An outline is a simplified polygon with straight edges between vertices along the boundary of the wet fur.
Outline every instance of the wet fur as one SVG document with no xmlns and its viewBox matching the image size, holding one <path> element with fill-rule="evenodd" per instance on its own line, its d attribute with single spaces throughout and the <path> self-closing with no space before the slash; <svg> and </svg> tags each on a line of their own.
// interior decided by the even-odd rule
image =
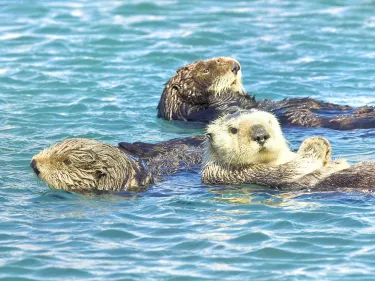
<svg viewBox="0 0 375 281">
<path fill-rule="evenodd" d="M 240 76 L 238 78 L 235 89 L 230 86 L 231 80 L 231 73 L 229 69 L 230 63 L 228 63 L 227 69 L 223 68 L 219 68 L 215 58 L 207 60 L 191 63 L 180 69 L 176 73 L 166 84 L 159 102 L 158 109 L 158 117 L 170 120 L 175 120 L 209 122 L 216 119 L 231 107 L 239 107 L 243 109 L 248 109 L 255 108 L 273 113 L 278 117 L 282 125 L 288 125 L 312 127 L 322 127 L 340 130 L 375 128 L 375 106 L 364 106 L 359 108 L 355 108 L 345 105 L 344 106 L 312 99 L 310 98 L 297 98 L 287 99 L 280 101 L 262 100 L 256 101 L 254 97 L 246 94 L 243 89 Z M 203 80 L 202 70 L 206 68 L 210 69 L 210 74 Z M 220 58 L 222 59 L 231 62 L 229 58 Z"/>
<path fill-rule="evenodd" d="M 226 104 L 230 103 L 229 97 L 233 95 L 235 104 L 241 99 L 251 101 L 251 97 L 245 94 L 242 84 L 242 73 L 240 69 L 236 74 L 232 71 L 234 63 L 240 65 L 235 59 L 222 57 L 198 61 L 187 65 L 179 69 L 171 79 L 166 83 L 160 100 L 158 106 L 158 117 L 170 120 L 184 120 L 207 121 L 212 120 L 217 117 L 218 112 L 223 104 L 216 104 L 225 96 Z"/>
<path fill-rule="evenodd" d="M 74 192 L 97 191 L 104 191 L 137 190 L 148 185 L 153 182 L 153 178 L 149 172 L 140 161 L 128 155 L 125 155 L 119 148 L 93 140 L 76 138 L 63 141 L 45 149 L 33 157 L 36 163 L 40 178 L 46 182 L 50 187 Z"/>
<path fill-rule="evenodd" d="M 252 183 L 282 189 L 294 189 L 309 188 L 313 190 L 330 190 L 350 188 L 367 189 L 375 186 L 375 162 L 365 162 L 349 167 L 345 160 L 330 161 L 331 149 L 328 141 L 320 137 L 309 138 L 303 142 L 297 154 L 289 151 L 281 157 L 279 148 L 288 150 L 282 133 L 277 131 L 270 135 L 277 138 L 273 155 L 257 158 L 243 150 L 231 151 L 232 157 L 226 160 L 222 157 L 207 157 L 207 151 L 213 151 L 207 148 L 209 143 L 204 136 L 198 136 L 174 139 L 156 144 L 151 144 L 139 142 L 133 144 L 124 142 L 116 147 L 93 140 L 83 139 L 69 139 L 49 147 L 33 157 L 37 162 L 39 177 L 51 187 L 79 193 L 92 192 L 131 190 L 138 191 L 147 188 L 150 184 L 163 180 L 165 176 L 182 171 L 189 171 L 198 172 L 203 161 L 202 156 L 206 149 L 205 164 L 202 171 L 202 181 L 209 184 L 221 184 Z M 228 132 L 229 126 L 234 124 L 249 125 L 245 122 L 239 122 L 238 112 L 223 117 L 216 123 L 224 122 L 216 128 L 216 132 Z M 278 126 L 276 119 L 259 118 L 274 128 Z M 247 155 L 252 157 L 247 158 L 239 155 Z M 261 113 L 269 116 L 269 113 Z"/>
<path fill-rule="evenodd" d="M 301 145 L 297 153 L 292 157 L 286 145 L 285 140 L 281 133 L 270 133 L 271 139 L 275 138 L 273 143 L 265 147 L 273 152 L 274 160 L 267 155 L 266 160 L 258 155 L 260 150 L 246 136 L 250 134 L 249 126 L 259 125 L 268 126 L 267 130 L 274 130 L 271 126 L 279 126 L 271 114 L 264 112 L 249 112 L 237 113 L 229 114 L 216 120 L 208 126 L 207 131 L 209 137 L 205 143 L 205 157 L 201 175 L 203 183 L 210 184 L 229 184 L 252 183 L 280 189 L 295 189 L 330 190 L 344 188 L 368 189 L 375 186 L 375 163 L 367 162 L 351 166 L 344 160 L 331 161 L 331 146 L 327 139 L 320 137 L 307 138 Z M 238 126 L 238 133 L 234 137 L 228 131 L 229 127 Z M 241 128 L 249 133 L 240 134 Z M 239 119 L 247 120 L 250 122 L 238 122 Z M 287 149 L 286 154 L 280 152 Z M 255 116 L 260 114 L 264 117 Z"/>
<path fill-rule="evenodd" d="M 331 147 L 329 143 L 326 139 L 319 137 L 310 138 L 304 141 L 299 149 L 298 153 L 291 152 L 282 133 L 276 118 L 270 113 L 259 111 L 240 111 L 233 114 L 229 114 L 222 117 L 210 124 L 206 130 L 209 137 L 205 144 L 205 157 L 201 177 L 203 182 L 209 184 L 229 184 L 248 183 L 259 184 L 271 187 L 278 187 L 288 183 L 292 183 L 301 178 L 322 168 L 330 162 Z M 262 126 L 268 133 L 270 137 L 263 145 L 258 144 L 251 136 L 253 126 Z M 322 179 L 329 174 L 327 169 L 325 172 L 318 175 Z M 234 134 L 232 128 L 236 129 Z M 334 168 L 329 172 L 334 172 Z M 336 164 L 335 168 L 340 167 Z"/>
<path fill-rule="evenodd" d="M 202 144 L 204 137 L 192 137 L 184 139 L 177 139 L 154 145 L 148 145 L 149 149 L 144 149 L 146 145 L 141 148 L 134 144 L 121 143 L 116 147 L 90 139 L 78 138 L 65 140 L 45 149 L 33 157 L 39 178 L 46 182 L 51 188 L 60 189 L 77 193 L 113 191 L 138 191 L 143 190 L 153 183 L 162 181 L 165 176 L 173 174 L 179 171 L 199 171 L 202 160 Z"/>
</svg>

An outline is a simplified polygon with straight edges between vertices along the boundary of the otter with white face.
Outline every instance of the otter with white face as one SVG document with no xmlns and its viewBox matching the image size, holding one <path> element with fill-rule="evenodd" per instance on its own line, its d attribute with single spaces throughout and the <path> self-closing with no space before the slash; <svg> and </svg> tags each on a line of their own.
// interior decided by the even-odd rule
<svg viewBox="0 0 375 281">
<path fill-rule="evenodd" d="M 277 119 L 272 114 L 261 111 L 239 111 L 235 113 L 226 115 L 218 119 L 208 126 L 206 133 L 208 140 L 206 155 L 207 161 L 224 163 L 230 166 L 242 166 L 257 163 L 266 163 L 270 165 L 278 165 L 290 161 L 296 157 L 295 153 L 291 152 L 284 137 Z"/>
<path fill-rule="evenodd" d="M 158 106 L 158 116 L 167 120 L 204 121 L 208 121 L 216 118 L 218 113 L 222 109 L 219 107 L 226 107 L 231 105 L 230 100 L 233 95 L 235 98 L 235 106 L 240 101 L 245 100 L 250 104 L 253 98 L 246 94 L 242 84 L 242 74 L 241 67 L 238 61 L 232 58 L 226 57 L 221 57 L 198 61 L 187 65 L 179 69 L 171 79 L 166 83 L 160 100 Z"/>
<path fill-rule="evenodd" d="M 311 186 L 333 173 L 349 167 L 346 161 L 331 162 L 331 147 L 328 141 L 321 137 L 313 137 L 305 140 L 297 153 L 293 153 L 289 148 L 280 128 L 278 121 L 272 114 L 266 112 L 254 111 L 239 111 L 221 117 L 208 126 L 206 133 L 207 139 L 205 146 L 205 158 L 201 176 L 204 183 L 213 184 L 229 184 L 248 183 L 259 184 L 274 187 L 282 187 L 290 185 L 294 187 L 306 187 Z M 295 181 L 301 181 L 300 185 L 296 185 Z"/>
</svg>

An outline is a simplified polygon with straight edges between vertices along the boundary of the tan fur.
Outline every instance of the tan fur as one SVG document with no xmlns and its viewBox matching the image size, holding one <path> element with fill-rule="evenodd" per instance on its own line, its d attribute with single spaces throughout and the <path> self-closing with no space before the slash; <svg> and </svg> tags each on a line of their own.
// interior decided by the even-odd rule
<svg viewBox="0 0 375 281">
<path fill-rule="evenodd" d="M 93 140 L 80 138 L 64 140 L 44 150 L 33 157 L 36 167 L 39 172 L 39 177 L 47 183 L 47 185 L 53 188 L 76 192 L 113 190 L 113 191 L 138 189 L 152 182 L 152 176 L 146 172 L 140 163 L 128 156 L 126 156 L 116 147 Z"/>
<path fill-rule="evenodd" d="M 275 187 L 283 187 L 300 179 L 304 179 L 304 184 L 314 184 L 335 172 L 349 167 L 346 161 L 336 162 L 331 162 L 331 145 L 325 138 L 319 137 L 309 138 L 302 143 L 298 153 L 291 152 L 283 135 L 278 122 L 272 114 L 261 111 L 239 111 L 235 113 L 223 116 L 210 124 L 206 130 L 208 137 L 205 143 L 205 158 L 201 176 L 204 183 L 215 184 L 226 184 L 249 183 L 260 184 Z M 253 140 L 251 128 L 255 126 L 262 126 L 270 136 L 262 146 Z M 232 134 L 232 128 L 236 129 L 236 133 Z"/>
<path fill-rule="evenodd" d="M 218 63 L 218 69 L 222 68 L 225 70 L 224 74 L 218 75 L 215 77 L 210 87 L 208 88 L 209 92 L 217 96 L 229 90 L 245 94 L 245 90 L 242 83 L 242 72 L 240 69 L 236 75 L 231 71 L 231 66 L 232 68 L 233 60 L 239 64 L 239 62 L 232 58 L 214 58 L 210 60 L 216 60 Z"/>
</svg>

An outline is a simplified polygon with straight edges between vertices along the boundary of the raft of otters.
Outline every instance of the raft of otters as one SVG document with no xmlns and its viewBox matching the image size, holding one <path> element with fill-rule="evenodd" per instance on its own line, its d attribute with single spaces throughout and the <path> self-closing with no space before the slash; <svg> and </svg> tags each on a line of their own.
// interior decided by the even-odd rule
<svg viewBox="0 0 375 281">
<path fill-rule="evenodd" d="M 58 143 L 44 150 L 32 158 L 31 165 L 35 173 L 50 187 L 78 193 L 112 191 L 134 191 L 143 190 L 153 183 L 161 181 L 167 176 L 182 170 L 201 171 L 202 182 L 206 184 L 227 184 L 250 183 L 278 189 L 295 189 L 328 190 L 354 188 L 367 190 L 375 187 L 375 162 L 364 162 L 351 166 L 344 160 L 331 160 L 331 147 L 328 141 L 321 137 L 312 137 L 303 141 L 296 154 L 289 149 L 278 122 L 274 115 L 263 111 L 251 110 L 238 110 L 221 116 L 206 128 L 206 136 L 196 136 L 171 140 L 155 144 L 140 143 L 120 143 L 117 147 L 89 139 L 69 139 Z"/>
<path fill-rule="evenodd" d="M 239 107 L 243 109 L 249 109 L 254 108 L 274 113 L 283 125 L 292 125 L 314 127 L 323 127 L 340 130 L 375 128 L 375 106 L 364 106 L 356 108 L 334 104 L 308 98 L 291 98 L 280 101 L 262 100 L 256 100 L 254 96 L 248 95 L 243 88 L 241 66 L 237 60 L 230 58 L 214 58 L 195 62 L 180 68 L 166 84 L 158 105 L 158 117 L 170 120 L 197 121 L 206 122 L 214 120 L 230 107 Z"/>
</svg>

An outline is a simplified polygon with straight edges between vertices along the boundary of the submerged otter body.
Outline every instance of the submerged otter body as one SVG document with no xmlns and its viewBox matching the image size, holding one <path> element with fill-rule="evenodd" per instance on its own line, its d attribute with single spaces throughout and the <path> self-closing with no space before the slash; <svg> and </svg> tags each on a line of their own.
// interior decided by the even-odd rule
<svg viewBox="0 0 375 281">
<path fill-rule="evenodd" d="M 213 58 L 192 63 L 180 69 L 176 73 L 166 84 L 158 105 L 158 117 L 170 120 L 175 120 L 209 122 L 214 120 L 231 107 L 238 107 L 244 109 L 257 109 L 271 112 L 278 117 L 282 125 L 291 125 L 313 127 L 322 127 L 340 130 L 375 128 L 375 106 L 366 106 L 355 108 L 334 104 L 308 98 L 293 98 L 280 101 L 262 100 L 256 101 L 255 98 L 246 94 L 243 88 L 241 78 L 241 68 L 238 62 L 230 58 Z"/>
</svg>

